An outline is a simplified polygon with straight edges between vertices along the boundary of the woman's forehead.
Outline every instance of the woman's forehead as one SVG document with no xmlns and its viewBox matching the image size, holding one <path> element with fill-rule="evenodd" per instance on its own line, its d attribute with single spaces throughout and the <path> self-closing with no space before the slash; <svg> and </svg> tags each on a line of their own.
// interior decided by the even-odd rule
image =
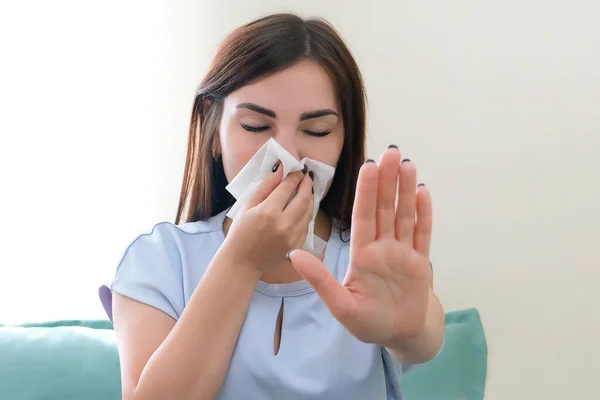
<svg viewBox="0 0 600 400">
<path fill-rule="evenodd" d="M 295 112 L 299 114 L 309 111 L 321 109 L 332 109 L 338 111 L 338 101 L 333 83 L 326 71 L 316 62 L 306 60 L 238 89 L 225 98 L 225 108 L 233 108 L 242 103 L 253 103 L 277 112 Z"/>
</svg>

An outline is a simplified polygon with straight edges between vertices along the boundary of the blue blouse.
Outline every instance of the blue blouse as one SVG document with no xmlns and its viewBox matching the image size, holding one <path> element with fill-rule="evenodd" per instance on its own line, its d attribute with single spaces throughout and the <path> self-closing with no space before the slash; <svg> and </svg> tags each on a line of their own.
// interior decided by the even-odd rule
<svg viewBox="0 0 600 400">
<path fill-rule="evenodd" d="M 382 346 L 361 342 L 348 332 L 331 314 L 320 298 L 305 280 L 286 284 L 270 284 L 259 281 L 256 287 L 233 353 L 227 375 L 219 395 L 218 400 L 263 399 L 308 400 L 315 399 L 374 400 L 378 399 L 399 400 L 403 398 L 400 377 L 411 366 L 399 364 Z M 139 236 L 127 248 L 117 268 L 115 278 L 100 290 L 101 299 L 108 316 L 112 321 L 111 290 L 156 308 L 177 320 L 181 314 L 207 267 L 224 240 L 223 225 L 227 210 L 207 220 L 177 225 L 165 222 L 155 225 L 151 232 Z M 323 262 L 339 283 L 343 281 L 349 262 L 349 243 L 341 240 L 339 231 L 333 228 L 325 250 Z M 279 312 L 284 307 L 279 351 L 274 355 L 273 338 Z"/>
</svg>

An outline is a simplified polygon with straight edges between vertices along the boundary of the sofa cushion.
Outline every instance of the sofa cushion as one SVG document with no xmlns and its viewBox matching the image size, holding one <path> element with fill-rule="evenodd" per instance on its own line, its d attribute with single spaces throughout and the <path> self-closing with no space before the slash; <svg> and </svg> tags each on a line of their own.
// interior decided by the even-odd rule
<svg viewBox="0 0 600 400">
<path fill-rule="evenodd" d="M 5 326 L 0 328 L 0 398 L 15 400 L 55 400 L 62 399 L 108 400 L 121 398 L 119 359 L 114 331 L 107 329 L 94 329 L 108 326 L 104 321 L 58 321 L 39 324 L 25 324 L 25 326 Z"/>
<path fill-rule="evenodd" d="M 103 400 L 121 399 L 120 386 L 120 371 L 116 340 L 110 321 L 56 321 L 0 326 L 0 398 L 15 400 L 61 400 L 70 399 Z M 445 346 L 439 356 L 428 363 L 416 367 L 402 377 L 406 400 L 478 400 L 483 399 L 487 360 L 487 348 L 483 330 L 477 309 L 468 309 L 447 313 Z"/>
<path fill-rule="evenodd" d="M 427 363 L 418 366 L 402 377 L 404 389 L 405 400 L 419 400 L 423 399 L 448 400 L 479 400 L 484 398 L 484 392 L 487 370 L 487 345 L 479 314 L 475 308 L 445 313 L 445 342 L 444 347 L 439 355 Z"/>
</svg>

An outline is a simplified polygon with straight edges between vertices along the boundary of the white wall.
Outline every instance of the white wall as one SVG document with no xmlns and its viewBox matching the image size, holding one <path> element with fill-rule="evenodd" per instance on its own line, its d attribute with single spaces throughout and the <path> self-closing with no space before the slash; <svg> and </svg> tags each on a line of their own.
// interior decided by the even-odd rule
<svg viewBox="0 0 600 400">
<path fill-rule="evenodd" d="M 112 274 L 127 243 L 158 220 L 174 219 L 174 201 L 183 170 L 185 133 L 183 115 L 189 112 L 196 70 L 195 53 L 182 58 L 183 51 L 199 51 L 198 45 L 183 38 L 198 36 L 178 27 L 178 20 L 185 26 L 185 14 L 170 1 L 116 0 L 85 2 L 74 0 L 39 1 L 2 1 L 0 6 L 0 323 L 68 318 L 105 318 L 97 296 L 97 287 Z"/>
<path fill-rule="evenodd" d="M 197 1 L 164 2 L 105 2 L 71 22 L 55 26 L 47 18 L 62 19 L 56 4 L 41 7 L 34 16 L 21 10 L 28 23 L 13 23 L 7 53 L 14 60 L 19 49 L 10 47 L 11 38 L 18 37 L 39 53 L 20 55 L 28 64 L 2 65 L 2 110 L 16 110 L 0 117 L 2 141 L 2 168 L 4 192 L 0 213 L 3 226 L 2 274 L 10 277 L 0 283 L 2 314 L 15 318 L 17 309 L 34 313 L 46 303 L 45 315 L 79 315 L 90 310 L 92 279 L 112 271 L 125 241 L 158 219 L 173 219 L 182 171 L 191 94 L 218 42 L 234 27 L 266 12 L 288 10 L 329 18 L 349 42 L 364 73 L 369 99 L 369 154 L 375 158 L 390 143 L 395 143 L 414 161 L 434 196 L 435 234 L 433 243 L 436 289 L 447 311 L 475 306 L 481 313 L 490 349 L 486 399 L 572 399 L 600 397 L 597 375 L 600 371 L 599 263 L 596 250 L 600 247 L 600 163 L 597 159 L 600 135 L 600 2 L 539 0 L 493 2 L 293 1 Z M 62 298 L 46 288 L 55 271 L 62 271 L 64 285 Z M 13 290 L 22 282 L 30 282 L 25 290 Z M 33 98 L 41 107 L 33 114 Z M 135 27 L 134 33 L 125 33 L 124 27 Z"/>
</svg>

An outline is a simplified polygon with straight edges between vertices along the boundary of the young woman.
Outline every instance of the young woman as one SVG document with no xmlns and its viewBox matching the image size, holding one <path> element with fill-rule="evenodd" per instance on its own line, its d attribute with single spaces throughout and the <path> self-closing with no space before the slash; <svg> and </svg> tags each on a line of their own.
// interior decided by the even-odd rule
<svg viewBox="0 0 600 400">
<path fill-rule="evenodd" d="M 365 98 L 360 73 L 352 56 L 335 30 L 324 21 L 277 13 L 236 29 L 222 44 L 205 79 L 198 87 L 190 123 L 187 159 L 176 223 L 161 223 L 132 242 L 120 262 L 113 282 L 101 296 L 108 314 L 114 324 L 120 353 L 123 396 L 124 400 L 159 399 L 402 399 L 400 376 L 411 365 L 429 361 L 439 352 L 443 342 L 444 318 L 442 307 L 433 291 L 429 255 L 432 221 L 431 195 L 423 184 L 417 187 L 415 166 L 392 144 L 376 163 L 365 159 Z M 272 138 L 298 160 L 307 157 L 335 167 L 335 173 L 315 220 L 315 234 L 328 243 L 320 258 L 299 249 L 305 239 L 313 208 L 312 171 L 295 172 L 283 178 L 279 161 L 232 222 L 226 215 L 234 200 L 225 188 L 260 147 Z"/>
</svg>

